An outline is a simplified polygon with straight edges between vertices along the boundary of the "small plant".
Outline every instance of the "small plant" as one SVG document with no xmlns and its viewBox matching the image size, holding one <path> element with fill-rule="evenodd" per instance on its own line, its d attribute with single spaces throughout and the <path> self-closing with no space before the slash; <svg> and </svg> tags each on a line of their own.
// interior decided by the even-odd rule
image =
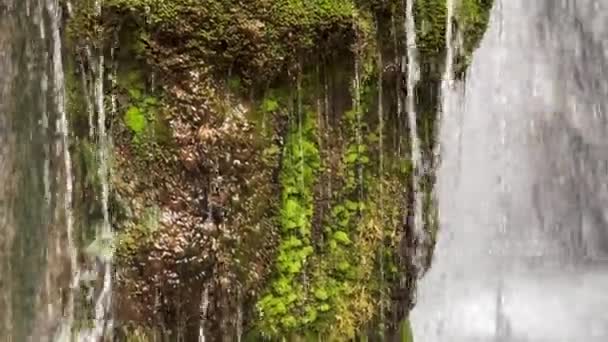
<svg viewBox="0 0 608 342">
<path fill-rule="evenodd" d="M 319 151 L 315 143 L 314 128 L 314 116 L 311 111 L 300 115 L 295 115 L 290 118 L 289 131 L 283 153 L 283 164 L 280 176 L 280 181 L 282 186 L 281 205 L 279 215 L 281 236 L 276 263 L 275 275 L 267 292 L 259 301 L 257 305 L 260 317 L 259 328 L 264 335 L 272 337 L 287 336 L 316 318 L 316 313 L 310 308 L 304 308 L 306 291 L 301 280 L 302 273 L 309 257 L 314 253 L 311 244 L 311 224 L 314 207 L 314 202 L 312 189 L 316 181 L 316 175 L 320 167 Z M 276 104 L 268 102 L 267 106 L 272 107 Z"/>
</svg>

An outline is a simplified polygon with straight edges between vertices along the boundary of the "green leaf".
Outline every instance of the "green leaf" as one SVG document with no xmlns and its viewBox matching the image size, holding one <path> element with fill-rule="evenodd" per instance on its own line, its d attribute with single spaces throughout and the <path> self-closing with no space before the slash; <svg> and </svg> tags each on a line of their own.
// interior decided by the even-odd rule
<svg viewBox="0 0 608 342">
<path fill-rule="evenodd" d="M 98 257 L 104 261 L 108 261 L 112 260 L 114 253 L 114 237 L 110 232 L 110 234 L 97 237 L 85 250 L 87 254 Z"/>
<path fill-rule="evenodd" d="M 337 268 L 340 272 L 346 272 L 352 266 L 346 261 L 342 261 L 338 263 Z"/>
<path fill-rule="evenodd" d="M 290 329 L 295 327 L 297 325 L 297 321 L 295 317 L 291 315 L 287 315 L 289 316 L 286 316 L 281 319 L 281 323 L 283 324 L 286 329 Z"/>
<path fill-rule="evenodd" d="M 296 301 L 298 297 L 296 293 L 290 293 L 287 297 L 287 303 L 291 304 Z"/>
<path fill-rule="evenodd" d="M 319 311 L 324 312 L 328 312 L 331 308 L 329 304 L 325 303 L 323 304 L 321 304 L 318 308 Z"/>
<path fill-rule="evenodd" d="M 358 203 L 350 200 L 346 200 L 345 203 L 346 208 L 350 211 L 357 211 L 359 207 Z"/>
<path fill-rule="evenodd" d="M 286 277 L 281 277 L 275 282 L 273 287 L 277 294 L 282 295 L 284 295 L 292 291 L 292 288 L 289 281 Z"/>
<path fill-rule="evenodd" d="M 352 242 L 347 233 L 346 233 L 342 231 L 338 231 L 334 233 L 333 238 L 336 241 L 344 245 L 350 245 Z"/>
<path fill-rule="evenodd" d="M 346 163 L 347 163 L 351 164 L 356 162 L 359 156 L 360 155 L 356 152 L 352 152 L 347 154 L 345 159 Z"/>
<path fill-rule="evenodd" d="M 267 113 L 271 113 L 275 111 L 279 108 L 279 104 L 277 100 L 274 98 L 267 98 L 262 101 L 261 109 L 262 111 Z"/>
<path fill-rule="evenodd" d="M 315 290 L 314 294 L 316 299 L 323 301 L 327 300 L 329 297 L 329 295 L 324 288 L 319 288 Z"/>
<path fill-rule="evenodd" d="M 310 307 L 306 307 L 305 311 L 306 313 L 304 318 L 304 322 L 307 323 L 311 323 L 317 320 L 317 312 L 314 308 Z"/>
</svg>

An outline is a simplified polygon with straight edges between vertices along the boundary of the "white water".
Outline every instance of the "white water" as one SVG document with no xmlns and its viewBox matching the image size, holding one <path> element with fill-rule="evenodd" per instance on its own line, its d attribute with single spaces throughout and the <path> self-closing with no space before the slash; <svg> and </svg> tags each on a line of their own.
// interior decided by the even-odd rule
<svg viewBox="0 0 608 342">
<path fill-rule="evenodd" d="M 103 277 L 103 281 L 101 291 L 95 301 L 94 314 L 94 326 L 92 330 L 83 334 L 83 339 L 93 342 L 97 342 L 103 337 L 108 337 L 111 333 L 112 322 L 109 316 L 111 308 L 112 294 L 112 274 L 113 270 L 111 256 L 109 259 L 107 253 L 108 244 L 111 244 L 113 231 L 110 221 L 108 204 L 109 198 L 109 185 L 108 152 L 110 143 L 105 125 L 106 119 L 106 114 L 104 100 L 104 89 L 103 84 L 105 79 L 104 64 L 104 58 L 102 54 L 99 54 L 96 59 L 97 63 L 95 79 L 95 95 L 98 121 L 96 129 L 98 141 L 98 157 L 99 167 L 98 171 L 102 189 L 101 198 L 101 204 L 103 217 L 103 221 L 100 229 L 98 229 L 96 238 L 104 250 L 100 259 Z"/>
<path fill-rule="evenodd" d="M 105 62 L 103 53 L 101 50 L 97 57 L 96 89 L 95 94 L 97 109 L 98 156 L 99 166 L 99 176 L 102 188 L 101 201 L 103 220 L 101 231 L 98 232 L 97 238 L 104 242 L 104 245 L 111 242 L 113 233 L 109 215 L 109 177 L 108 152 L 110 144 L 106 128 L 106 113 L 104 100 Z M 95 304 L 95 324 L 90 341 L 94 342 L 98 341 L 100 337 L 105 337 L 111 334 L 111 329 L 112 323 L 109 316 L 111 308 L 112 294 L 112 260 L 104 258 L 103 263 L 103 282 L 102 289 Z M 97 15 L 101 17 L 101 10 L 102 0 L 95 0 L 95 10 Z M 112 103 L 112 110 L 115 110 L 114 103 Z M 114 54 L 114 47 L 112 50 L 112 58 Z"/>
<path fill-rule="evenodd" d="M 496 0 L 489 29 L 474 57 L 463 93 L 461 84 L 456 84 L 443 99 L 450 104 L 443 116 L 440 134 L 442 161 L 439 171 L 438 189 L 440 216 L 440 231 L 431 269 L 419 283 L 417 303 L 411 314 L 415 340 L 425 342 L 521 341 L 536 342 L 608 342 L 608 265 L 605 261 L 608 250 L 607 198 L 608 155 L 605 151 L 608 133 L 604 111 L 608 103 L 608 3 L 598 0 Z"/>
<path fill-rule="evenodd" d="M 206 321 L 207 313 L 209 305 L 209 288 L 205 285 L 203 292 L 201 300 L 200 310 L 202 318 L 200 322 L 199 331 L 199 342 L 204 342 L 206 341 L 205 337 L 204 326 Z"/>
<path fill-rule="evenodd" d="M 75 317 L 74 290 L 78 283 L 77 249 L 75 245 L 72 160 L 69 147 L 70 135 L 65 103 L 64 72 L 62 63 L 61 22 L 59 0 L 25 0 L 13 2 L 3 1 L 0 7 L 0 74 L 0 133 L 2 144 L 0 151 L 0 174 L 2 190 L 0 194 L 0 284 L 0 336 L 6 341 L 43 341 L 70 338 Z"/>
<path fill-rule="evenodd" d="M 422 205 L 423 193 L 419 191 L 420 185 L 420 175 L 422 171 L 420 143 L 417 128 L 417 120 L 415 92 L 415 87 L 419 79 L 419 70 L 416 41 L 416 34 L 414 16 L 413 12 L 414 0 L 406 0 L 405 30 L 406 34 L 407 52 L 407 81 L 406 89 L 407 93 L 406 102 L 406 110 L 408 114 L 411 148 L 411 160 L 413 173 L 412 182 L 412 190 L 414 194 L 414 198 L 413 229 L 418 239 L 422 241 L 426 240 L 425 230 L 423 226 L 422 215 Z M 414 263 L 421 269 L 423 255 L 417 255 Z M 405 60 L 401 66 L 406 65 Z"/>
<path fill-rule="evenodd" d="M 66 222 L 65 221 L 67 253 L 69 257 L 70 277 L 67 304 L 64 315 L 66 321 L 63 325 L 61 335 L 70 334 L 73 325 L 74 317 L 74 293 L 79 283 L 79 267 L 77 261 L 78 252 L 74 242 L 74 233 L 73 203 L 72 166 L 71 155 L 69 149 L 69 127 L 65 105 L 65 95 L 63 65 L 61 50 L 62 46 L 59 28 L 59 23 L 61 19 L 61 15 L 58 0 L 46 0 L 47 10 L 51 18 L 50 23 L 53 46 L 53 70 L 54 78 L 53 90 L 56 108 L 59 115 L 57 122 L 57 131 L 61 133 L 61 144 L 63 152 L 63 159 L 65 179 L 64 207 Z"/>
<path fill-rule="evenodd" d="M 111 146 L 110 138 L 106 128 L 106 114 L 104 84 L 106 80 L 105 63 L 105 58 L 101 50 L 94 54 L 91 47 L 86 47 L 88 63 L 93 68 L 92 83 L 94 101 L 89 101 L 89 87 L 87 79 L 84 75 L 82 79 L 88 113 L 89 131 L 89 137 L 93 138 L 97 132 L 97 150 L 98 174 L 101 186 L 100 204 L 103 218 L 101 225 L 97 227 L 95 244 L 99 247 L 100 255 L 97 255 L 97 274 L 102 275 L 101 289 L 94 302 L 94 319 L 92 329 L 85 329 L 79 333 L 79 340 L 95 342 L 105 339 L 112 340 L 113 321 L 111 316 L 112 294 L 112 281 L 113 269 L 111 247 L 113 239 L 113 231 L 110 219 L 109 206 L 110 182 L 109 157 L 109 153 Z M 116 70 L 114 57 L 116 48 L 113 44 L 111 51 L 112 65 L 111 80 L 113 87 L 116 81 Z M 95 0 L 94 9 L 97 16 L 101 16 L 102 0 Z M 110 105 L 111 115 L 116 113 L 116 99 L 112 95 Z M 96 124 L 94 121 L 95 113 L 97 120 Z"/>
</svg>

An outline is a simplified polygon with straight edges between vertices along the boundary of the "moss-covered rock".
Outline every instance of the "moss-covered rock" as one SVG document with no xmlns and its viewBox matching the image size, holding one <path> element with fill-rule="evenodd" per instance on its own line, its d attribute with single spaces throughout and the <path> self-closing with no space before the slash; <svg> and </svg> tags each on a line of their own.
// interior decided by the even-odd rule
<svg viewBox="0 0 608 342">
<path fill-rule="evenodd" d="M 112 206 L 117 237 L 116 319 L 138 338 L 156 330 L 169 339 L 181 336 L 194 341 L 202 323 L 209 339 L 231 341 L 241 334 L 255 340 L 309 338 L 340 341 L 365 336 L 384 340 L 396 337 L 409 308 L 415 275 L 408 260 L 414 247 L 406 218 L 411 212 L 412 195 L 407 189 L 412 175 L 402 81 L 406 78 L 399 64 L 405 51 L 404 10 L 402 1 L 358 0 L 164 0 L 105 0 L 100 13 L 95 13 L 94 0 L 77 3 L 67 29 L 70 45 L 82 66 L 71 71 L 77 80 L 80 70 L 96 72 L 88 54 L 106 56 L 104 71 L 113 78 L 104 83 L 113 143 Z M 416 87 L 419 135 L 423 138 L 424 158 L 432 158 L 439 101 L 438 91 L 445 58 L 446 0 L 416 0 L 414 10 L 422 78 Z M 461 57 L 471 53 L 483 33 L 487 19 L 488 1 L 461 0 L 455 20 L 466 38 Z M 428 198 L 435 182 L 432 173 L 423 177 Z M 425 202 L 425 214 L 433 212 L 433 203 Z M 71 99 L 70 103 L 81 108 L 87 104 Z M 87 125 L 83 117 L 77 119 L 78 127 Z"/>
<path fill-rule="evenodd" d="M 461 55 L 457 57 L 457 63 L 455 67 L 455 71 L 459 76 L 465 72 L 469 65 L 474 51 L 477 47 L 483 36 L 487 27 L 490 15 L 490 11 L 493 5 L 494 0 L 460 0 L 457 5 L 455 13 L 456 19 L 456 24 L 463 38 Z"/>
<path fill-rule="evenodd" d="M 206 64 L 218 74 L 236 74 L 248 83 L 254 82 L 259 83 L 271 81 L 284 72 L 300 58 L 306 58 L 320 54 L 330 54 L 340 50 L 348 50 L 350 42 L 354 40 L 359 21 L 358 12 L 352 0 L 323 0 L 305 1 L 301 0 L 257 1 L 214 0 L 202 2 L 190 0 L 156 1 L 147 0 L 111 0 L 105 2 L 104 13 L 108 21 L 115 21 L 116 16 L 135 23 L 139 33 L 139 40 L 146 46 L 147 56 L 150 62 L 175 70 Z"/>
</svg>

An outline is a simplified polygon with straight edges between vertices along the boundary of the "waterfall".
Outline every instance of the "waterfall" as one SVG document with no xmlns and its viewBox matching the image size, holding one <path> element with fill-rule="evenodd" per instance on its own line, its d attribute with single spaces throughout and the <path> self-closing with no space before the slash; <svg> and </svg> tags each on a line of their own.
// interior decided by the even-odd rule
<svg viewBox="0 0 608 342">
<path fill-rule="evenodd" d="M 411 163 L 413 172 L 412 183 L 412 191 L 414 195 L 413 230 L 416 234 L 416 238 L 423 241 L 426 239 L 422 218 L 422 204 L 423 194 L 420 190 L 420 175 L 422 171 L 420 140 L 418 136 L 415 90 L 416 85 L 419 79 L 419 70 L 416 41 L 416 34 L 415 21 L 413 12 L 414 0 L 407 0 L 406 5 L 405 26 L 407 50 L 406 56 L 407 60 L 402 62 L 402 69 L 407 65 L 406 106 L 408 117 L 410 135 L 411 153 Z M 423 256 L 421 251 L 417 251 L 414 263 L 420 270 L 422 267 L 422 260 Z"/>
<path fill-rule="evenodd" d="M 108 154 L 110 147 L 110 143 L 106 127 L 106 115 L 104 87 L 105 77 L 105 58 L 102 44 L 99 48 L 96 58 L 90 62 L 96 61 L 94 93 L 97 112 L 97 127 L 96 125 L 99 169 L 98 170 L 101 187 L 101 209 L 103 217 L 101 227 L 97 232 L 96 240 L 100 242 L 105 250 L 112 242 L 113 233 L 109 215 L 109 175 Z M 101 259 L 103 279 L 101 291 L 96 299 L 94 310 L 94 327 L 87 338 L 92 342 L 96 342 L 103 337 L 111 337 L 113 322 L 109 316 L 111 308 L 112 296 L 112 274 L 113 270 L 111 257 L 104 254 Z M 112 85 L 115 81 L 115 59 L 116 45 L 114 41 L 111 49 L 112 69 Z M 102 0 L 96 0 L 94 5 L 95 13 L 99 17 L 101 17 Z M 111 104 L 112 115 L 116 110 L 116 100 L 112 95 Z"/>
<path fill-rule="evenodd" d="M 77 249 L 74 242 L 73 181 L 69 126 L 65 103 L 64 75 L 62 61 L 62 46 L 60 28 L 62 16 L 58 0 L 46 0 L 36 1 L 25 0 L 15 2 L 6 0 L 0 6 L 0 65 L 2 72 L 0 79 L 0 178 L 1 187 L 0 194 L 0 271 L 3 280 L 0 285 L 0 335 L 9 340 L 30 340 L 69 339 L 74 321 L 74 289 L 78 283 Z"/>
<path fill-rule="evenodd" d="M 64 75 L 63 70 L 61 50 L 61 38 L 59 28 L 59 23 L 61 19 L 61 15 L 58 2 L 57 0 L 47 0 L 46 3 L 48 12 L 51 18 L 50 22 L 53 46 L 52 47 L 52 57 L 54 80 L 53 89 L 57 111 L 59 115 L 57 122 L 57 131 L 61 133 L 61 143 L 63 151 L 63 160 L 65 176 L 65 186 L 64 203 L 66 234 L 66 241 L 71 273 L 66 312 L 67 323 L 66 325 L 71 331 L 74 318 L 74 292 L 79 284 L 79 267 L 77 261 L 78 252 L 74 242 L 74 225 L 72 197 L 73 188 L 72 181 L 72 163 L 69 148 L 69 127 L 65 105 Z"/>
<path fill-rule="evenodd" d="M 14 175 L 9 171 L 15 168 L 16 160 L 15 150 L 16 144 L 16 136 L 11 130 L 11 118 L 7 115 L 0 115 L 0 185 L 0 231 L 0 274 L 8 274 L 11 270 L 10 255 L 9 250 L 15 234 L 15 225 L 12 208 L 7 205 L 13 196 L 14 191 Z M 4 114 L 13 109 L 12 103 L 6 100 L 11 96 L 13 82 L 15 75 L 12 58 L 13 52 L 12 42 L 7 35 L 0 35 L 0 81 L 0 112 Z M 10 336 L 13 330 L 12 324 L 13 316 L 11 301 L 11 287 L 10 281 L 0 282 L 0 336 Z M 1 20 L 0 25 L 0 32 L 9 32 L 14 29 L 14 23 L 7 20 Z M 11 9 L 11 5 L 7 3 L 7 9 L 0 8 L 0 15 L 7 15 Z"/>
<path fill-rule="evenodd" d="M 441 161 L 438 171 L 437 192 L 440 224 L 433 264 L 418 286 L 417 302 L 411 314 L 415 340 L 427 342 L 513 341 L 599 342 L 608 340 L 607 289 L 608 283 L 608 211 L 608 189 L 605 184 L 608 156 L 605 151 L 608 129 L 605 113 L 608 103 L 608 28 L 604 24 L 608 18 L 608 4 L 599 0 L 496 0 L 486 34 L 474 56 L 465 83 L 456 80 L 452 87 L 443 87 L 443 112 L 440 129 Z"/>
</svg>

